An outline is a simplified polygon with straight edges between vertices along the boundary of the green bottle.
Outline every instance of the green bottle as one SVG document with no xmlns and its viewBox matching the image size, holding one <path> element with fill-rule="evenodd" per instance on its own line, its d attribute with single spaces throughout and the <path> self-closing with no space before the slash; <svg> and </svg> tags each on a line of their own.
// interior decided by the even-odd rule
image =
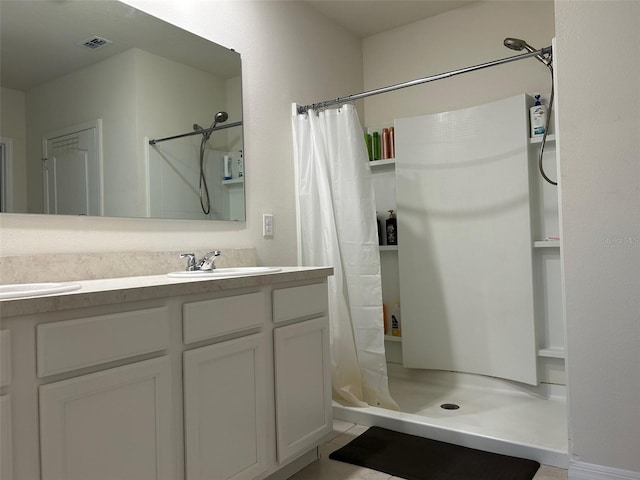
<svg viewBox="0 0 640 480">
<path fill-rule="evenodd" d="M 376 132 L 373 133 L 373 160 L 380 160 L 381 158 L 381 140 L 380 133 L 376 131 Z"/>
<path fill-rule="evenodd" d="M 368 156 L 369 161 L 373 160 L 373 145 L 372 147 L 373 142 L 371 134 L 366 133 L 364 136 L 365 138 L 365 143 L 367 148 Z"/>
</svg>

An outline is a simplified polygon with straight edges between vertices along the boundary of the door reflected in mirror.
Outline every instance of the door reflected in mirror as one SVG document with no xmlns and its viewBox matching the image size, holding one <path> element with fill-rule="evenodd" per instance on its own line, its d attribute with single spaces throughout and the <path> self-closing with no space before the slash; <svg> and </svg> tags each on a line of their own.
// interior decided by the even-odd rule
<svg viewBox="0 0 640 480">
<path fill-rule="evenodd" d="M 245 207 L 241 61 L 239 53 L 213 43 L 121 3 L 112 1 L 2 2 L 1 51 L 0 210 L 5 213 L 38 213 L 126 217 L 245 221 Z"/>
</svg>

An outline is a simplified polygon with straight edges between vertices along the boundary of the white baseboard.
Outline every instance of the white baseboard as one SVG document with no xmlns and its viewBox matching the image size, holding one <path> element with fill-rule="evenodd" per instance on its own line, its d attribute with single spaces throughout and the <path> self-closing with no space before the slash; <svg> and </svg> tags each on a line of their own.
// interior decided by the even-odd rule
<svg viewBox="0 0 640 480">
<path fill-rule="evenodd" d="M 598 465 L 581 462 L 570 462 L 568 473 L 568 480 L 640 480 L 640 472 L 636 472 Z"/>
</svg>

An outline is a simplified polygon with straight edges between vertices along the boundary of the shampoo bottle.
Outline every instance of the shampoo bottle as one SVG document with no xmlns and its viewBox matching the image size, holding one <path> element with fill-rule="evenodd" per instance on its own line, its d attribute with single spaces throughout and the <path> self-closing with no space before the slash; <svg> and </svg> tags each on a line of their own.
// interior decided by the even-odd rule
<svg viewBox="0 0 640 480">
<path fill-rule="evenodd" d="M 382 319 L 383 325 L 383 329 L 384 335 L 387 335 L 387 323 L 386 319 L 387 319 L 386 305 L 384 304 L 382 305 L 383 311 L 383 315 Z"/>
<path fill-rule="evenodd" d="M 380 160 L 381 158 L 381 140 L 380 133 L 376 131 L 377 132 L 373 132 L 372 136 L 373 142 L 373 160 Z"/>
<path fill-rule="evenodd" d="M 397 337 L 401 336 L 400 317 L 400 309 L 399 302 L 396 300 L 393 307 L 391 311 L 391 330 L 392 336 L 397 336 Z"/>
<path fill-rule="evenodd" d="M 389 210 L 390 214 L 386 221 L 386 235 L 387 245 L 397 245 L 397 221 L 393 210 Z"/>
<path fill-rule="evenodd" d="M 228 155 L 224 155 L 224 162 L 223 166 L 224 170 L 224 180 L 229 180 L 232 178 L 231 169 L 231 160 L 229 156 Z"/>
<path fill-rule="evenodd" d="M 365 142 L 367 149 L 368 157 L 369 161 L 373 161 L 373 140 L 371 134 L 367 133 L 363 136 L 365 136 Z"/>
<path fill-rule="evenodd" d="M 531 137 L 541 136 L 544 134 L 546 126 L 546 119 L 547 113 L 546 106 L 542 105 L 540 101 L 540 95 L 535 95 L 536 102 L 534 106 L 530 108 L 530 117 Z"/>
<path fill-rule="evenodd" d="M 387 128 L 383 128 L 382 133 L 382 159 L 386 159 L 390 158 L 390 140 L 389 129 Z"/>
</svg>

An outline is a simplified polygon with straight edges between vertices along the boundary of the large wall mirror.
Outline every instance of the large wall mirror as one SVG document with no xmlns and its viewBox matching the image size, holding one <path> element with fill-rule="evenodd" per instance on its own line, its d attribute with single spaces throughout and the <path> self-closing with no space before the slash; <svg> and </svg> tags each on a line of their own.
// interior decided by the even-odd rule
<svg viewBox="0 0 640 480">
<path fill-rule="evenodd" d="M 2 1 L 1 42 L 0 202 L 1 212 L 240 221 L 245 221 L 244 163 L 241 80 L 241 61 L 239 53 L 206 40 L 117 1 L 30 1 Z"/>
</svg>

